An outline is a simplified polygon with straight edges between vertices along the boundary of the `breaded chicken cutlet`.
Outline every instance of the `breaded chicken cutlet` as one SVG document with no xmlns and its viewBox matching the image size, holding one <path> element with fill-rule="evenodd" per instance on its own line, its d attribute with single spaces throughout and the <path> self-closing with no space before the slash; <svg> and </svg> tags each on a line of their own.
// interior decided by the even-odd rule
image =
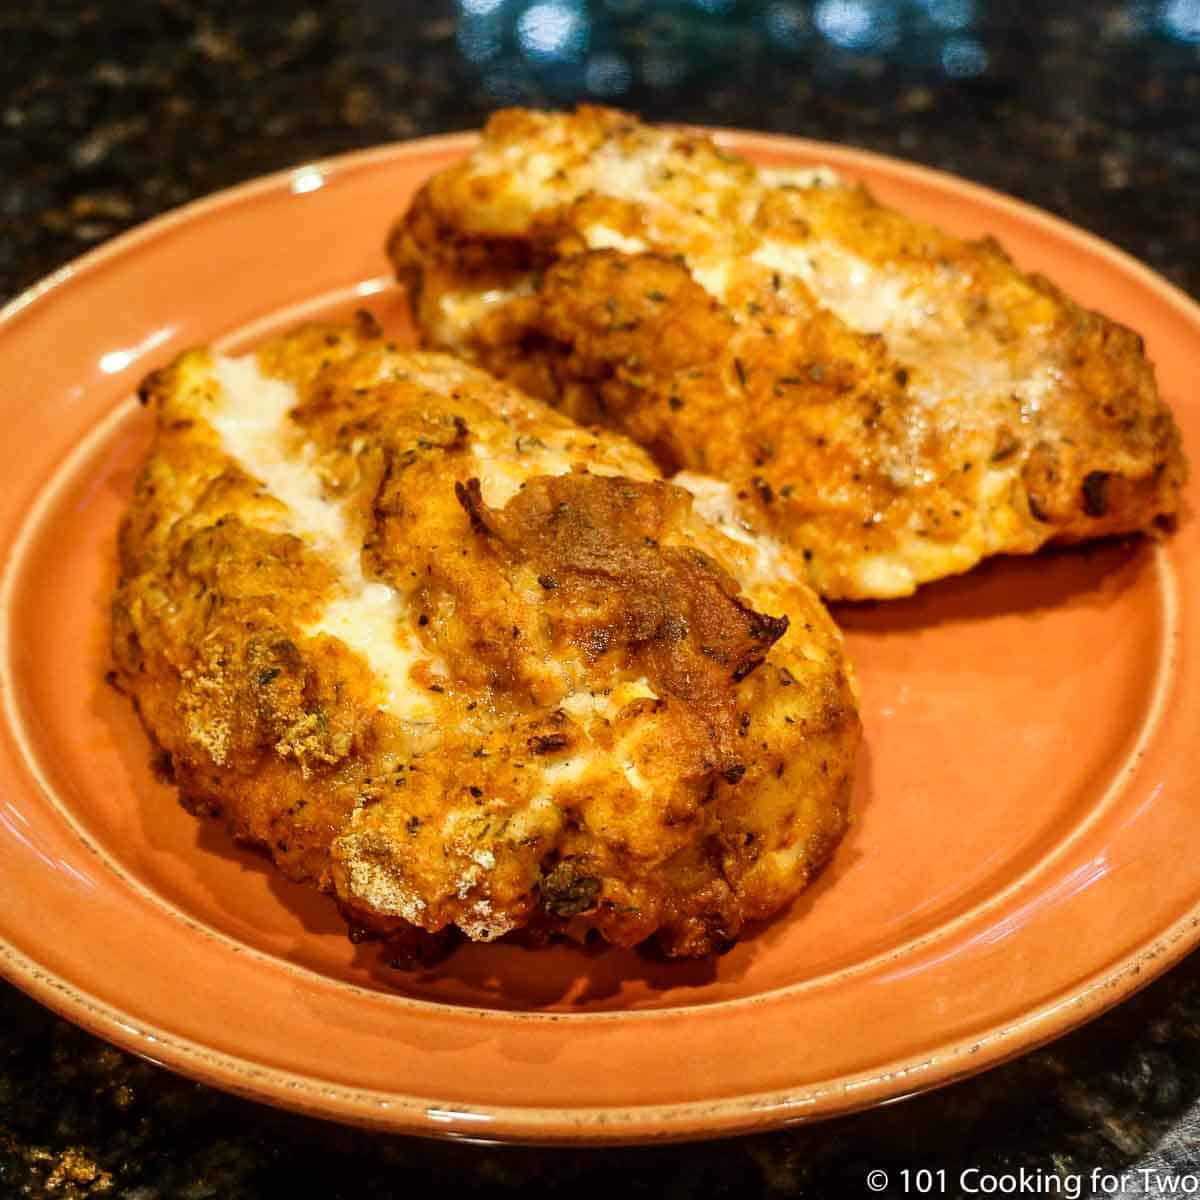
<svg viewBox="0 0 1200 1200">
<path fill-rule="evenodd" d="M 691 131 L 646 126 L 618 111 L 585 106 L 572 115 L 509 110 L 493 116 L 472 156 L 431 179 L 392 231 L 388 249 L 428 344 L 461 353 L 584 422 L 602 422 L 633 437 L 695 494 L 707 516 L 769 530 L 808 560 L 809 581 L 829 599 L 904 596 L 925 582 L 967 570 L 989 555 L 1030 553 L 1050 542 L 1076 542 L 1150 527 L 1175 513 L 1186 472 L 1178 431 L 1136 334 L 1075 302 L 1043 277 L 1021 273 L 995 241 L 965 242 L 890 210 L 828 171 L 756 167 Z M 734 488 L 733 512 L 688 473 L 719 477 Z"/>
<path fill-rule="evenodd" d="M 146 381 L 142 397 L 157 408 L 157 435 L 122 529 L 112 638 L 119 685 L 131 695 L 188 808 L 224 817 L 235 836 L 265 847 L 287 876 L 332 891 L 356 935 L 377 935 L 397 960 L 421 960 L 451 935 L 486 941 L 523 928 L 632 945 L 653 937 L 669 956 L 699 956 L 728 947 L 749 920 L 774 914 L 802 890 L 842 837 L 860 725 L 841 638 L 791 554 L 765 537 L 727 536 L 697 517 L 689 493 L 662 480 L 643 451 L 619 435 L 587 431 L 474 368 L 441 354 L 403 352 L 363 327 L 310 326 L 239 359 L 195 349 Z"/>
</svg>

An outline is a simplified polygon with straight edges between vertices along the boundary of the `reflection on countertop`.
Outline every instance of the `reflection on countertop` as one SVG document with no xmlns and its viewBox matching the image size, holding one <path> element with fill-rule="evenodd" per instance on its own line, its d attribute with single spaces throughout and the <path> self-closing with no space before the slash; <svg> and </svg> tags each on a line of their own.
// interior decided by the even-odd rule
<svg viewBox="0 0 1200 1200">
<path fill-rule="evenodd" d="M 1195 294 L 1200 289 L 1200 0 L 1126 0 L 1108 4 L 929 0 L 443 0 L 347 0 L 306 6 L 275 0 L 251 6 L 193 0 L 14 5 L 0 17 L 5 53 L 0 71 L 0 294 L 10 294 L 97 242 L 171 206 L 266 171 L 381 141 L 475 126 L 496 106 L 511 103 L 571 103 L 582 98 L 629 106 L 650 119 L 677 119 L 788 132 L 881 150 L 957 172 L 1039 204 L 1121 245 Z"/>
</svg>

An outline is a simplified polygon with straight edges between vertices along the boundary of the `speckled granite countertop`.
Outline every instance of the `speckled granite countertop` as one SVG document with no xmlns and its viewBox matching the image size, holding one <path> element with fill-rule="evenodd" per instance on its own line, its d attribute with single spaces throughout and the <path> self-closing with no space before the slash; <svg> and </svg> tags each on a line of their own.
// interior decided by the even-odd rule
<svg viewBox="0 0 1200 1200">
<path fill-rule="evenodd" d="M 856 144 L 949 169 L 1027 199 L 1112 240 L 1200 297 L 1200 0 L 1036 3 L 977 0 L 590 0 L 335 0 L 327 3 L 221 0 L 29 0 L 0 10 L 0 297 L 9 296 L 87 248 L 175 204 L 269 170 L 370 143 L 478 125 L 489 110 L 506 102 L 566 102 L 586 95 L 636 108 L 646 116 L 762 128 Z M 968 1194 L 989 1173 L 1020 1184 L 1020 1169 L 1069 1181 L 1057 1194 L 1090 1195 L 1092 1172 L 1125 1173 L 1107 1184 L 1125 1195 L 1163 1195 L 1161 1180 L 1200 1170 L 1200 961 L 1194 956 L 1110 1014 L 1048 1048 L 942 1092 L 812 1128 L 698 1146 L 574 1152 L 435 1144 L 341 1128 L 232 1099 L 119 1052 L 64 1023 L 7 985 L 0 985 L 0 1197 L 253 1198 L 305 1194 L 363 1199 L 403 1194 L 588 1196 L 865 1195 L 868 1170 L 887 1170 L 899 1197 L 903 1170 L 944 1169 L 931 1194 Z"/>
</svg>

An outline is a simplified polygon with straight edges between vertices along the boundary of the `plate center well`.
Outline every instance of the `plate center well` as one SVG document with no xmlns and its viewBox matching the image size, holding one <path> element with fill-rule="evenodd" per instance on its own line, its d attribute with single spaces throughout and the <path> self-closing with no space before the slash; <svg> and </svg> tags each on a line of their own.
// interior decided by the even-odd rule
<svg viewBox="0 0 1200 1200">
<path fill-rule="evenodd" d="M 850 834 L 820 881 L 789 910 L 719 960 L 662 964 L 632 952 L 563 946 L 537 952 L 507 945 L 466 946 L 437 968 L 406 976 L 382 966 L 372 945 L 351 947 L 331 900 L 282 879 L 264 857 L 233 844 L 218 825 L 189 817 L 150 769 L 150 746 L 127 700 L 106 685 L 108 596 L 115 576 L 115 532 L 151 433 L 151 417 L 129 402 L 88 441 L 51 483 L 30 520 L 11 614 L 18 700 L 27 749 L 57 804 L 117 870 L 189 918 L 261 954 L 353 984 L 432 1002 L 514 1010 L 607 1011 L 717 1003 L 824 981 L 935 935 L 1022 879 L 1088 820 L 1133 753 L 1151 705 L 1165 642 L 1159 576 L 1152 546 L 1136 539 L 1023 559 L 994 561 L 967 576 L 931 586 L 909 601 L 835 607 L 861 679 L 866 732 Z M 374 295 L 315 299 L 224 340 L 233 350 L 309 316 L 345 318 L 354 307 L 370 307 L 400 339 L 409 339 L 400 295 L 389 288 Z"/>
</svg>

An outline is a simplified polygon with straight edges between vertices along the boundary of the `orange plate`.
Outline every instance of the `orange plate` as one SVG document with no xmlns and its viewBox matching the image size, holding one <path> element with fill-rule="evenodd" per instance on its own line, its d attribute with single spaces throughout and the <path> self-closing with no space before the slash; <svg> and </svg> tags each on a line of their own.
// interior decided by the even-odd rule
<svg viewBox="0 0 1200 1200">
<path fill-rule="evenodd" d="M 551 1142 L 677 1139 L 761 1128 L 843 1112 L 950 1081 L 1049 1039 L 1113 1004 L 1183 955 L 1200 938 L 1200 880 L 1193 845 L 1200 707 L 1200 550 L 1195 520 L 1160 547 L 1142 539 L 991 564 L 904 601 L 838 608 L 863 685 L 866 733 L 851 833 L 823 877 L 791 910 L 718 960 L 671 966 L 613 950 L 468 946 L 439 968 L 408 976 L 382 969 L 371 947 L 352 948 L 329 899 L 283 881 L 266 862 L 184 813 L 148 769 L 148 745 L 126 701 L 102 684 L 116 525 L 151 427 L 130 391 L 145 372 L 195 342 L 242 346 L 312 314 L 342 315 L 364 302 L 405 336 L 403 297 L 388 285 L 382 236 L 422 178 L 466 152 L 473 138 L 456 136 L 353 154 L 242 186 L 164 217 L 69 266 L 0 313 L 0 541 L 5 569 L 0 597 L 0 966 L 35 997 L 111 1041 L 214 1085 L 327 1117 L 422 1134 Z M 907 211 L 966 235 L 996 234 L 1017 258 L 1141 331 L 1194 454 L 1200 443 L 1200 407 L 1188 388 L 1200 350 L 1200 311 L 1170 286 L 1109 246 L 1014 201 L 938 173 L 834 146 L 725 132 L 725 143 L 767 163 L 827 162 Z"/>
</svg>

